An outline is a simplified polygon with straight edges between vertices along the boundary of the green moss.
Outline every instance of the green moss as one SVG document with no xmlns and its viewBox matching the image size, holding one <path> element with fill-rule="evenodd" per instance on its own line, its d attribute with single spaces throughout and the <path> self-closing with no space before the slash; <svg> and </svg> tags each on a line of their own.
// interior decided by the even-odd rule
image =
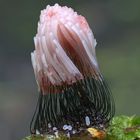
<svg viewBox="0 0 140 140">
<path fill-rule="evenodd" d="M 114 117 L 110 125 L 110 126 L 107 131 L 107 136 L 106 140 L 140 140 L 140 117 L 132 116 L 133 117 L 123 116 L 117 116 L 119 117 Z"/>
</svg>

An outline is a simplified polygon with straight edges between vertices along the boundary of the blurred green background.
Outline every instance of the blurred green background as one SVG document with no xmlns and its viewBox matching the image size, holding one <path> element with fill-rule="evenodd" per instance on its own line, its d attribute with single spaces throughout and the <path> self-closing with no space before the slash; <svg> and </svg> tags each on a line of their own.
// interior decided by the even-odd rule
<svg viewBox="0 0 140 140">
<path fill-rule="evenodd" d="M 122 114 L 129 115 L 140 115 L 140 42 L 140 0 L 39 0 L 35 0 L 0 0 L 0 140 L 19 140 L 29 134 L 29 124 L 33 114 L 37 100 L 38 95 L 38 91 L 34 76 L 30 58 L 30 54 L 34 49 L 33 37 L 35 36 L 37 28 L 37 23 L 39 19 L 40 10 L 45 8 L 48 4 L 52 5 L 57 2 L 62 5 L 66 5 L 72 7 L 79 13 L 86 17 L 93 31 L 98 44 L 96 49 L 98 61 L 102 72 L 107 80 L 110 86 L 116 102 L 116 115 Z"/>
</svg>

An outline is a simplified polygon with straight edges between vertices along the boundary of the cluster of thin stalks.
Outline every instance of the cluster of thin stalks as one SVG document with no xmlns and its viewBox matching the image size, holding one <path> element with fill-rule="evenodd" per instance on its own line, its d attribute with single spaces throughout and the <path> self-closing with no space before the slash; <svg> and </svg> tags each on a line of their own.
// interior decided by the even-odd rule
<svg viewBox="0 0 140 140">
<path fill-rule="evenodd" d="M 36 134 L 38 132 L 41 134 L 53 134 L 54 132 L 54 126 L 58 131 L 63 132 L 64 130 L 63 128 L 66 124 L 71 126 L 73 128 L 70 132 L 71 134 L 73 129 L 75 132 L 79 132 L 80 130 L 85 129 L 88 127 L 93 127 L 101 129 L 103 129 L 107 127 L 109 122 L 112 118 L 114 115 L 114 101 L 112 97 L 112 95 L 104 79 L 100 75 L 100 81 L 98 78 L 98 80 L 93 77 L 88 77 L 82 80 L 76 82 L 71 85 L 61 87 L 61 90 L 62 89 L 60 93 L 48 93 L 44 95 L 41 92 L 39 95 L 37 106 L 33 117 L 31 123 L 30 130 L 32 134 Z M 85 118 L 88 117 L 90 121 L 88 125 L 86 123 Z"/>
</svg>

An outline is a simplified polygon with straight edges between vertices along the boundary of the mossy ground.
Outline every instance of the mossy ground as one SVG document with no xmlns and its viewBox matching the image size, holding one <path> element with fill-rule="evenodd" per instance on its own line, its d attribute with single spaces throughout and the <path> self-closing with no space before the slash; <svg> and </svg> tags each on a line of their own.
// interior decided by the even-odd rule
<svg viewBox="0 0 140 140">
<path fill-rule="evenodd" d="M 84 135 L 84 133 L 79 136 L 75 136 L 71 137 L 70 140 L 140 140 L 140 117 L 132 116 L 133 117 L 123 116 L 116 116 L 118 117 L 114 117 L 110 124 L 106 132 L 106 135 L 103 139 L 103 137 L 93 138 L 92 135 L 86 132 Z M 37 135 L 39 136 L 31 136 L 27 137 L 24 139 L 22 140 L 69 140 L 69 138 L 66 137 L 62 135 L 58 138 L 56 138 L 53 136 L 41 136 Z"/>
</svg>

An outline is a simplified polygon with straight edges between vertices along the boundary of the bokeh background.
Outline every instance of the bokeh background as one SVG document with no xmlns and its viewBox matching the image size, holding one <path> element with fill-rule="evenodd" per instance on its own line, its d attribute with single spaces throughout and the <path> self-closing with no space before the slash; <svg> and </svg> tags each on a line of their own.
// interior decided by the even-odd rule
<svg viewBox="0 0 140 140">
<path fill-rule="evenodd" d="M 34 49 L 33 38 L 36 33 L 37 25 L 38 19 L 39 21 L 40 10 L 45 8 L 48 4 L 52 5 L 57 2 L 62 5 L 66 5 L 72 7 L 81 14 L 86 17 L 93 31 L 98 43 L 96 50 L 98 59 L 102 73 L 103 73 L 109 84 L 115 99 L 116 105 L 116 115 L 124 114 L 125 115 L 140 115 L 140 41 L 140 0 L 35 0 L 0 0 L 0 140 L 20 140 L 29 134 L 29 124 L 33 114 L 37 100 L 38 92 L 30 59 L 30 54 Z"/>
</svg>

